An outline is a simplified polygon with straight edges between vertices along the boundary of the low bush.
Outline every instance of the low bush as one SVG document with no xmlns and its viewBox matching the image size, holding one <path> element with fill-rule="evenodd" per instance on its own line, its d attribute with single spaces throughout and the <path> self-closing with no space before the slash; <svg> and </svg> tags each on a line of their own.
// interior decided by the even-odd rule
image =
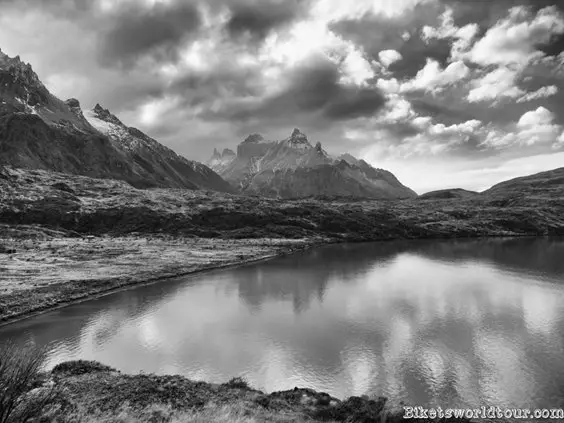
<svg viewBox="0 0 564 423">
<path fill-rule="evenodd" d="M 66 375 L 70 376 L 75 375 L 81 375 L 90 373 L 101 372 L 110 372 L 115 370 L 110 367 L 95 361 L 79 360 L 75 361 L 70 361 L 61 363 L 55 366 L 52 370 L 52 374 L 57 375 Z"/>
</svg>

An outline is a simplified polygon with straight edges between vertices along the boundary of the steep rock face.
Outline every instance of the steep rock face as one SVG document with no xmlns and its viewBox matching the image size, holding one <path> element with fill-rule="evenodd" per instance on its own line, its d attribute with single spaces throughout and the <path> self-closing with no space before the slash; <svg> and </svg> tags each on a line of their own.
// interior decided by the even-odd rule
<svg viewBox="0 0 564 423">
<path fill-rule="evenodd" d="M 237 157 L 236 153 L 232 150 L 225 148 L 221 153 L 216 149 L 214 149 L 214 152 L 211 158 L 206 164 L 208 166 L 212 169 L 217 172 L 223 172 L 232 161 Z"/>
<path fill-rule="evenodd" d="M 206 189 L 227 192 L 232 192 L 233 188 L 215 172 L 208 167 L 200 163 L 186 159 L 142 132 L 135 128 L 127 126 L 108 110 L 97 104 L 93 109 L 85 113 L 85 117 L 92 126 L 108 137 L 116 148 L 124 150 L 135 165 L 151 175 L 162 186 L 181 188 Z"/>
<path fill-rule="evenodd" d="M 393 174 L 382 169 L 375 169 L 363 160 L 359 160 L 348 154 L 335 159 L 327 153 L 319 142 L 313 146 L 306 135 L 296 128 L 288 138 L 277 142 L 268 142 L 258 134 L 252 134 L 239 145 L 237 156 L 224 165 L 219 164 L 218 152 L 214 152 L 210 165 L 227 180 L 239 188 L 242 193 L 287 198 L 297 198 L 315 196 L 345 196 L 369 198 L 392 199 L 415 198 L 417 194 L 401 184 Z"/>
<path fill-rule="evenodd" d="M 244 190 L 254 176 L 259 170 L 261 166 L 261 159 L 269 150 L 276 143 L 265 140 L 263 136 L 259 134 L 251 134 L 242 142 L 237 147 L 237 152 L 235 156 L 231 155 L 223 156 L 219 163 L 211 164 L 209 166 L 240 191 Z"/>
<path fill-rule="evenodd" d="M 268 142 L 259 134 L 250 134 L 237 148 L 237 157 L 249 160 L 255 157 L 262 157 L 268 150 L 273 143 Z"/>
<path fill-rule="evenodd" d="M 12 59 L 0 51 L 0 164 L 78 174 L 94 177 L 109 178 L 125 180 L 136 187 L 169 187 L 194 189 L 201 188 L 223 191 L 232 191 L 231 186 L 212 170 L 201 164 L 184 159 L 136 129 L 127 127 L 116 117 L 99 105 L 85 117 L 77 99 L 70 99 L 64 102 L 52 95 L 42 83 L 29 64 L 24 63 L 17 57 Z"/>
</svg>

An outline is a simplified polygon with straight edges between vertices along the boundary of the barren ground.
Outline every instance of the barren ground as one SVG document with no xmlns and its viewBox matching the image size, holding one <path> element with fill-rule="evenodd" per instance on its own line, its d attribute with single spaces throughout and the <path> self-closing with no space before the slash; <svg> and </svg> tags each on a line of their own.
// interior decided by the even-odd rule
<svg viewBox="0 0 564 423">
<path fill-rule="evenodd" d="M 241 264 L 290 252 L 311 246 L 313 242 L 306 240 L 262 239 L 228 240 L 197 238 L 178 238 L 167 236 L 90 237 L 86 238 L 60 237 L 45 234 L 39 238 L 22 237 L 22 232 L 30 232 L 36 228 L 24 227 L 17 236 L 6 236 L 7 228 L 0 226 L 0 234 L 3 227 L 5 236 L 0 236 L 0 250 L 4 251 L 0 256 L 0 321 L 5 321 L 86 298 L 123 287 L 225 266 Z"/>
</svg>

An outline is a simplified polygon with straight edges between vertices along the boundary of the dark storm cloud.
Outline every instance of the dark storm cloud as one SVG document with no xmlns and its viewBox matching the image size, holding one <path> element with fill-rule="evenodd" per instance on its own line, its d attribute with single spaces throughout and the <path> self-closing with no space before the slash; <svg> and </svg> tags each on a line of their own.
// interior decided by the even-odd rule
<svg viewBox="0 0 564 423">
<path fill-rule="evenodd" d="M 369 60 L 378 60 L 378 52 L 390 49 L 398 51 L 404 58 L 392 64 L 389 69 L 393 72 L 395 77 L 401 79 L 414 77 L 420 69 L 425 66 L 427 58 L 435 59 L 444 67 L 450 54 L 452 43 L 448 40 L 431 40 L 425 43 L 420 36 L 421 30 L 425 25 L 436 26 L 439 22 L 439 16 L 443 9 L 439 4 L 429 3 L 418 5 L 397 18 L 391 18 L 378 15 L 368 14 L 359 19 L 343 20 L 331 24 L 331 30 L 349 40 L 362 47 Z M 403 38 L 405 34 L 409 35 L 408 39 Z"/>
<path fill-rule="evenodd" d="M 304 114 L 320 116 L 323 120 L 334 121 L 339 121 L 374 115 L 379 110 L 383 107 L 386 101 L 385 97 L 377 88 L 369 87 L 358 87 L 350 85 L 344 85 L 339 82 L 340 74 L 338 66 L 327 59 L 317 57 L 309 60 L 293 71 L 290 76 L 289 83 L 285 89 L 277 94 L 253 103 L 229 104 L 227 110 L 220 112 L 221 118 L 227 118 L 236 121 L 243 121 L 260 118 L 275 120 L 280 118 L 291 119 Z"/>
<path fill-rule="evenodd" d="M 229 35 L 236 38 L 247 34 L 256 40 L 262 40 L 273 30 L 283 26 L 291 22 L 298 17 L 300 13 L 304 11 L 304 7 L 306 1 L 298 0 L 276 1 L 263 1 L 241 2 L 235 2 L 227 5 L 230 9 L 230 17 L 226 25 L 226 29 Z"/>
<path fill-rule="evenodd" d="M 428 116 L 433 118 L 433 122 L 441 123 L 447 126 L 474 119 L 478 117 L 461 104 L 448 103 L 443 100 L 440 101 L 436 98 L 429 96 L 418 96 L 415 94 L 407 96 L 415 112 L 422 116 Z"/>
<path fill-rule="evenodd" d="M 217 67 L 211 70 L 204 72 L 192 72 L 178 79 L 167 87 L 166 92 L 170 94 L 180 95 L 186 99 L 185 104 L 191 106 L 204 105 L 218 99 L 227 97 L 231 98 L 254 97 L 261 95 L 263 88 L 260 84 L 261 80 L 261 76 L 258 70 L 245 69 L 234 66 L 230 68 L 224 67 Z"/>
<path fill-rule="evenodd" d="M 410 122 L 398 122 L 394 123 L 383 123 L 379 124 L 379 129 L 385 130 L 391 134 L 393 139 L 402 139 L 415 136 L 423 132 L 423 130 Z"/>
<path fill-rule="evenodd" d="M 548 56 L 557 56 L 563 52 L 564 52 L 564 34 L 562 34 L 552 38 L 550 42 L 544 45 L 537 46 L 538 49 Z"/>
<path fill-rule="evenodd" d="M 188 37 L 196 33 L 201 26 L 200 12 L 195 4 L 178 2 L 171 5 L 157 4 L 151 8 L 133 10 L 129 8 L 110 18 L 112 22 L 111 29 L 101 37 L 100 59 L 105 66 L 111 66 L 117 64 L 129 66 L 135 63 L 137 59 L 147 55 L 153 55 L 159 58 L 174 59 L 181 43 Z"/>
</svg>

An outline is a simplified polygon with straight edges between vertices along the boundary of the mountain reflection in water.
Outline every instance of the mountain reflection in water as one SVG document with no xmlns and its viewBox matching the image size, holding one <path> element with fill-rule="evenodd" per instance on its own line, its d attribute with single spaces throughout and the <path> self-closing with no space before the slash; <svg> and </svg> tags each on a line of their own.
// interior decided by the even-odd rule
<svg viewBox="0 0 564 423">
<path fill-rule="evenodd" d="M 340 397 L 365 394 L 386 396 L 412 405 L 468 406 L 559 407 L 564 389 L 564 239 L 517 239 L 395 242 L 330 246 L 261 263 L 136 288 L 46 314 L 0 329 L 0 343 L 11 336 L 21 343 L 30 342 L 51 347 L 49 365 L 75 358 L 94 359 L 128 372 L 178 373 L 194 378 L 218 383 L 242 374 L 253 386 L 269 391 L 301 386 L 319 389 Z"/>
</svg>

